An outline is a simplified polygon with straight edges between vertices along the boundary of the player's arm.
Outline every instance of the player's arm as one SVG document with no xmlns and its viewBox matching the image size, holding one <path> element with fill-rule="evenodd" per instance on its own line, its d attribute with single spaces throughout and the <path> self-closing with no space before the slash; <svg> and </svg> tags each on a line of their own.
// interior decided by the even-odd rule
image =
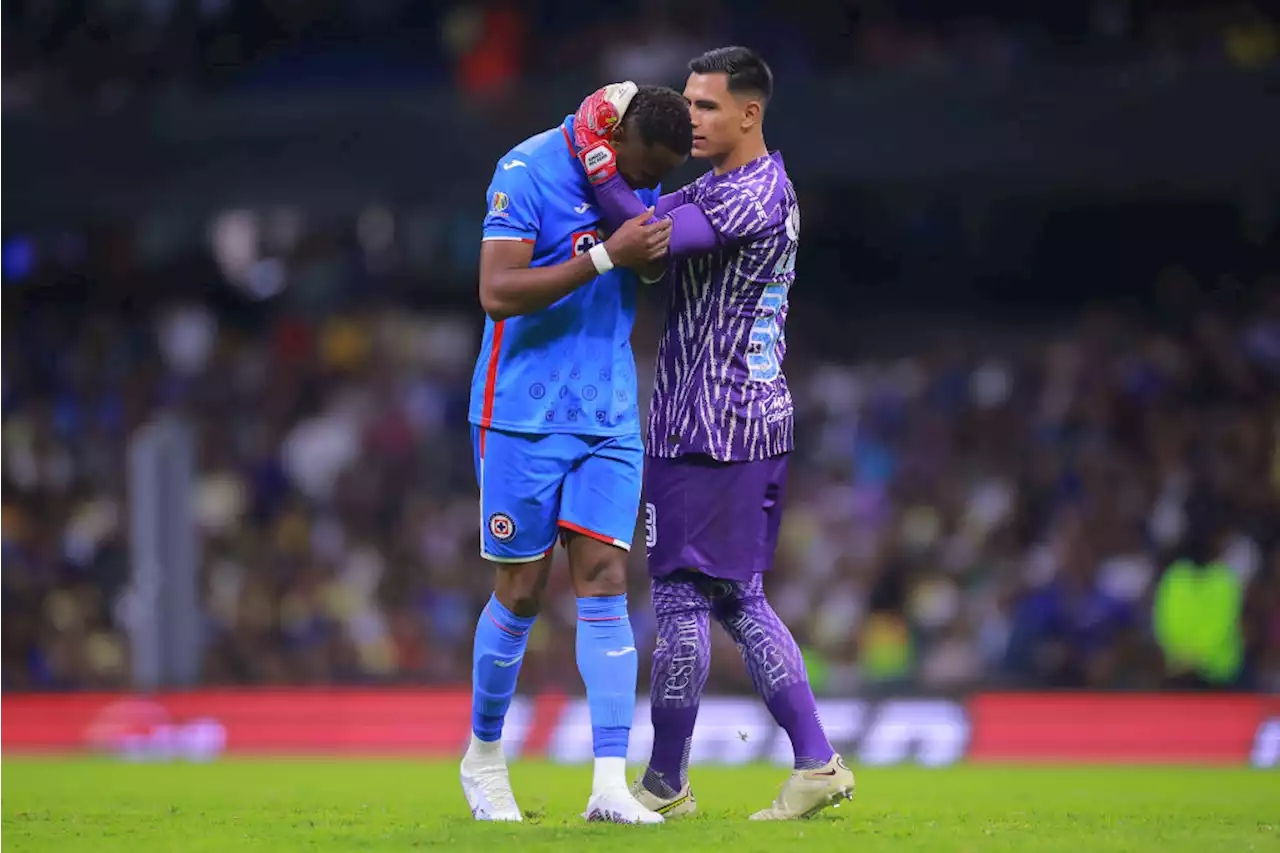
<svg viewBox="0 0 1280 853">
<path fill-rule="evenodd" d="M 611 227 L 639 215 L 646 206 L 616 168 L 616 156 L 610 138 L 630 100 L 628 84 L 613 84 L 595 92 L 583 102 L 575 116 L 575 139 L 579 159 L 588 177 L 604 222 Z M 690 194 L 683 188 L 660 198 L 654 206 L 656 221 L 669 221 L 671 225 L 670 257 L 677 259 L 705 255 L 727 244 L 724 237 L 697 205 L 691 203 Z"/>
<path fill-rule="evenodd" d="M 531 267 L 534 244 L 520 240 L 485 239 L 481 246 L 479 293 L 481 305 L 486 314 L 496 322 L 512 317 L 535 312 L 550 305 L 601 274 L 593 257 L 587 253 L 555 266 Z"/>
<path fill-rule="evenodd" d="M 496 321 L 541 310 L 615 266 L 637 269 L 666 254 L 670 225 L 660 223 L 646 224 L 652 211 L 648 208 L 622 225 L 604 243 L 591 248 L 588 252 L 557 265 L 532 267 L 533 253 L 543 225 L 544 188 L 534 167 L 515 156 L 499 164 L 489 188 L 489 209 L 484 221 L 480 266 L 479 295 L 483 310 Z"/>
<path fill-rule="evenodd" d="M 707 254 L 725 246 L 727 242 L 699 207 L 688 201 L 686 192 L 683 188 L 675 192 L 662 196 L 655 206 L 655 218 L 668 220 L 671 224 L 670 256 L 674 258 L 688 258 Z M 592 186 L 604 222 L 609 225 L 630 219 L 646 206 L 620 174 L 616 174 L 601 183 Z"/>
<path fill-rule="evenodd" d="M 605 224 L 611 228 L 638 214 L 640 209 L 650 206 L 646 204 L 620 174 L 615 174 L 601 183 L 592 185 L 593 190 Z M 689 193 L 685 186 L 677 190 L 660 196 L 652 206 L 654 210 L 652 215 L 655 221 L 661 218 L 668 218 L 672 211 L 690 202 Z"/>
<path fill-rule="evenodd" d="M 543 195 L 541 186 L 529 164 L 517 156 L 499 163 L 488 190 L 489 207 L 484 222 L 480 260 L 479 297 L 483 310 L 496 321 L 538 310 L 587 282 L 597 273 L 591 257 L 584 254 L 558 266 L 530 269 L 534 248 L 542 228 Z"/>
<path fill-rule="evenodd" d="M 691 201 L 690 195 L 686 186 L 675 191 L 662 195 L 658 200 L 655 206 L 655 217 L 665 217 L 673 210 Z M 625 186 L 625 178 L 623 182 Z"/>
<path fill-rule="evenodd" d="M 647 269 L 649 264 L 667 254 L 670 229 L 668 221 L 649 222 L 653 209 L 645 208 L 635 217 L 625 222 L 602 244 L 596 245 L 586 253 L 554 266 L 530 267 L 535 243 L 520 239 L 502 239 L 486 238 L 482 245 L 480 263 L 480 301 L 487 315 L 496 321 L 537 311 L 550 306 L 582 285 L 618 266 L 636 270 Z"/>
<path fill-rule="evenodd" d="M 579 256 L 559 265 L 531 268 L 534 249 L 542 229 L 543 189 L 533 166 L 518 156 L 499 162 L 488 190 L 489 207 L 484 221 L 479 273 L 479 297 L 483 310 L 495 321 L 540 310 L 589 281 L 613 261 L 599 254 Z"/>
<path fill-rule="evenodd" d="M 612 138 L 637 90 L 633 82 L 608 84 L 590 95 L 579 105 L 574 122 L 575 151 L 589 180 L 606 225 L 613 227 L 639 214 L 646 204 L 619 173 Z M 689 194 L 683 189 L 660 198 L 654 206 L 656 219 L 670 221 L 672 228 L 671 256 L 678 258 L 705 255 L 724 244 L 717 231 L 696 206 L 690 204 Z"/>
<path fill-rule="evenodd" d="M 675 260 L 696 257 L 745 241 L 763 226 L 768 218 L 763 207 L 749 191 L 731 187 L 716 188 L 699 204 L 691 202 L 685 189 L 662 196 L 655 208 L 655 218 L 671 221 L 671 230 L 669 256 Z M 620 174 L 593 186 L 602 218 L 607 224 L 637 215 L 645 206 Z"/>
</svg>

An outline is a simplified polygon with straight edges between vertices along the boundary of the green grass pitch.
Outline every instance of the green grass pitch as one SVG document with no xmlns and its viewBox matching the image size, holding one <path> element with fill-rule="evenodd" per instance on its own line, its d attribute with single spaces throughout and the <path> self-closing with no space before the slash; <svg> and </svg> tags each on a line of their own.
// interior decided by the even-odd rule
<svg viewBox="0 0 1280 853">
<path fill-rule="evenodd" d="M 208 765 L 131 765 L 107 761 L 5 760 L 3 764 L 3 850 L 8 851 L 125 851 L 141 853 L 156 851 L 404 851 L 439 847 L 500 853 L 505 850 L 718 851 L 725 853 L 810 849 L 863 853 L 925 851 L 992 851 L 1088 853 L 1131 851 L 1138 853 L 1280 851 L 1280 772 L 1241 769 L 952 767 L 947 769 L 855 768 L 860 786 L 854 800 L 809 821 L 784 824 L 749 823 L 746 815 L 769 802 L 785 774 L 778 767 L 694 767 L 693 780 L 701 811 L 697 817 L 656 827 L 587 825 L 580 819 L 589 786 L 589 768 L 522 762 L 512 766 L 513 785 L 529 819 L 521 825 L 476 824 L 469 817 L 452 763 L 313 761 L 223 761 Z"/>
</svg>

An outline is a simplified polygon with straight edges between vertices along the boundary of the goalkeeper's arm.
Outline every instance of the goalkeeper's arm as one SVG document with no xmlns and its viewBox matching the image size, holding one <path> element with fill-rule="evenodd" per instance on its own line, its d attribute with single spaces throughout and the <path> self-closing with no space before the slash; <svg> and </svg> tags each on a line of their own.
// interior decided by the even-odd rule
<svg viewBox="0 0 1280 853">
<path fill-rule="evenodd" d="M 616 153 L 611 141 L 637 91 L 636 85 L 628 81 L 606 85 L 584 99 L 575 115 L 574 132 L 577 154 L 591 184 L 606 225 L 613 229 L 647 209 L 618 171 Z M 689 202 L 683 189 L 661 197 L 656 207 L 655 218 L 669 220 L 671 224 L 670 257 L 693 257 L 709 253 L 724 244 L 724 240 L 701 210 Z"/>
<path fill-rule="evenodd" d="M 668 219 L 671 223 L 669 257 L 678 259 L 707 255 L 729 243 L 716 229 L 703 211 L 695 204 L 688 202 L 685 190 L 681 190 L 661 196 L 654 212 L 654 217 Z M 603 182 L 592 186 L 603 220 L 610 228 L 643 212 L 647 207 L 635 194 L 631 187 L 620 174 L 616 174 Z"/>
</svg>

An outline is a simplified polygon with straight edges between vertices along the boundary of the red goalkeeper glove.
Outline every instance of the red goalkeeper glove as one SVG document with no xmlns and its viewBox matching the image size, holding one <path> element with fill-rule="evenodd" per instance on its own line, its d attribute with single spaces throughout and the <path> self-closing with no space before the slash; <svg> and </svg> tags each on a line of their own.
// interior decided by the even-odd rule
<svg viewBox="0 0 1280 853">
<path fill-rule="evenodd" d="M 588 96 L 580 105 L 575 115 L 574 132 L 577 155 L 591 183 L 599 184 L 617 174 L 616 153 L 611 143 L 613 133 L 621 123 L 626 111 L 639 88 L 632 81 L 626 81 L 607 85 Z"/>
</svg>

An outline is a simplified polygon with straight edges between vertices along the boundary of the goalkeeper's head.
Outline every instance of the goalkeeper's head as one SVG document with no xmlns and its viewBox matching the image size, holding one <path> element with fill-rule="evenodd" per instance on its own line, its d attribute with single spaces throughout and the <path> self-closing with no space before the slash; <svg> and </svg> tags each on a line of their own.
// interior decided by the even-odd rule
<svg viewBox="0 0 1280 853">
<path fill-rule="evenodd" d="M 684 91 L 693 124 L 692 156 L 717 161 L 725 159 L 743 144 L 751 144 L 763 137 L 762 123 L 766 106 L 773 93 L 773 75 L 767 63 L 754 51 L 745 47 L 731 46 L 711 50 L 691 60 L 688 66 L 690 71 Z"/>
<path fill-rule="evenodd" d="M 663 86 L 641 85 L 627 108 L 623 121 L 612 137 L 619 171 L 633 188 L 654 188 L 670 172 L 685 162 L 692 147 L 692 125 L 688 106 L 683 96 L 674 90 Z"/>
</svg>

